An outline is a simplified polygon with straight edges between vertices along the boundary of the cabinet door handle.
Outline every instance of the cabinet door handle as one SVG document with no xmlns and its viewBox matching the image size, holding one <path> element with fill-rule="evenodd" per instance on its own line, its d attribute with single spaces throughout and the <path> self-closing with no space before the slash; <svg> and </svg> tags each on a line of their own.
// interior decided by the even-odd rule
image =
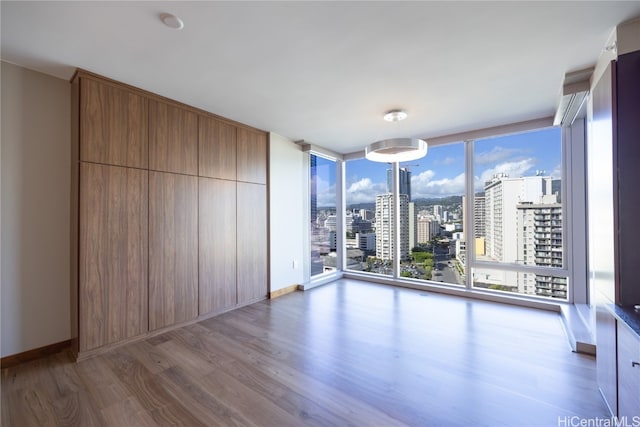
<svg viewBox="0 0 640 427">
<path fill-rule="evenodd" d="M 637 367 L 635 366 L 640 366 L 640 362 L 637 362 L 632 360 L 631 363 L 632 368 Z"/>
</svg>

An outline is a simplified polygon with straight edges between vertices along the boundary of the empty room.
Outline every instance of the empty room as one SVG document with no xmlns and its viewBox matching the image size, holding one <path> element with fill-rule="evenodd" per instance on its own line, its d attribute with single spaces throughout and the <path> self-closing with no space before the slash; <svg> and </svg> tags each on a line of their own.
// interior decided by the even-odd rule
<svg viewBox="0 0 640 427">
<path fill-rule="evenodd" d="M 637 280 L 640 192 L 640 1 L 4 1 L 0 2 L 1 115 L 0 178 L 0 287 L 1 426 L 26 426 L 640 426 L 640 284 Z"/>
</svg>

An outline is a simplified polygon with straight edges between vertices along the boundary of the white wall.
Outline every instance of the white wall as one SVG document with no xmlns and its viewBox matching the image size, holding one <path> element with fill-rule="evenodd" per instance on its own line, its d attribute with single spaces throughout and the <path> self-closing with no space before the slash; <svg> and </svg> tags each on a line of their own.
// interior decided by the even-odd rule
<svg viewBox="0 0 640 427">
<path fill-rule="evenodd" d="M 279 135 L 271 133 L 270 145 L 269 186 L 270 220 L 270 274 L 271 292 L 295 284 L 302 284 L 304 280 L 303 267 L 303 262 L 307 248 L 304 242 L 308 229 L 304 214 L 307 200 L 304 176 L 309 173 L 305 169 L 304 154 L 298 145 Z"/>
<path fill-rule="evenodd" d="M 1 225 L 1 355 L 6 356 L 70 339 L 70 248 L 70 84 L 62 80 L 2 62 L 1 67 Z"/>
</svg>

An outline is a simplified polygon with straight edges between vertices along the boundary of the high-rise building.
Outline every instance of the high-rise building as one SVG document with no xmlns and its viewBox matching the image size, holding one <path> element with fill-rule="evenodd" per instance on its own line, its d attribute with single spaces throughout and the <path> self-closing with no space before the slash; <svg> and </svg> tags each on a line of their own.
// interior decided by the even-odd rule
<svg viewBox="0 0 640 427">
<path fill-rule="evenodd" d="M 440 223 L 435 220 L 427 218 L 419 218 L 417 221 L 417 244 L 426 244 L 436 236 L 440 235 Z"/>
<path fill-rule="evenodd" d="M 409 239 L 409 248 L 410 250 L 417 246 L 417 213 L 415 207 L 415 203 L 409 201 L 408 206 L 408 217 Z"/>
<path fill-rule="evenodd" d="M 434 205 L 433 208 L 433 214 L 438 221 L 441 221 L 443 217 L 443 206 L 441 205 Z"/>
<path fill-rule="evenodd" d="M 376 238 L 376 258 L 383 260 L 393 260 L 395 256 L 395 217 L 393 197 L 392 193 L 388 193 L 376 196 L 376 210 L 375 208 L 376 222 L 375 230 Z M 406 260 L 410 259 L 409 237 L 409 209 L 408 196 L 405 194 L 399 194 L 399 200 L 400 210 L 399 214 L 400 236 L 400 260 Z"/>
<path fill-rule="evenodd" d="M 518 258 L 528 265 L 562 268 L 563 264 L 562 206 L 556 200 L 556 194 L 543 197 L 542 203 L 537 204 L 529 203 L 522 203 L 517 206 L 518 222 Z M 529 274 L 523 284 L 526 288 L 526 293 L 533 293 L 537 295 L 566 298 L 567 294 L 566 278 L 540 275 L 536 274 Z"/>
<path fill-rule="evenodd" d="M 560 185 L 550 177 L 537 176 L 516 178 L 509 178 L 504 175 L 498 175 L 485 184 L 485 249 L 487 257 L 495 261 L 549 267 L 562 267 L 563 242 L 562 237 L 562 205 L 558 202 Z M 518 293 L 566 298 L 566 279 L 525 272 L 502 271 L 494 273 L 493 282 L 517 290 Z"/>
<path fill-rule="evenodd" d="M 336 215 L 332 214 L 327 216 L 325 221 L 324 223 L 324 227 L 330 231 L 336 232 L 337 223 L 337 220 Z"/>
<path fill-rule="evenodd" d="M 399 194 L 404 194 L 408 196 L 408 201 L 411 202 L 411 173 L 408 168 L 399 168 Z M 387 192 L 392 194 L 393 190 L 393 169 L 387 169 Z"/>
<path fill-rule="evenodd" d="M 518 254 L 517 247 L 517 240 L 512 238 L 517 233 L 517 205 L 524 202 L 539 203 L 544 195 L 550 195 L 552 190 L 552 179 L 548 177 L 537 176 L 514 178 L 510 178 L 504 174 L 499 174 L 485 184 L 485 231 L 486 255 L 493 260 L 504 262 L 516 262 Z"/>
<path fill-rule="evenodd" d="M 484 193 L 476 193 L 474 197 L 474 237 L 476 238 L 485 237 L 485 225 L 486 221 L 485 216 L 485 197 Z"/>
<path fill-rule="evenodd" d="M 375 233 L 358 233 L 356 237 L 358 241 L 358 249 L 365 251 L 376 251 L 376 237 Z"/>
<path fill-rule="evenodd" d="M 323 237 L 322 230 L 319 229 L 317 203 L 317 157 L 313 154 L 309 156 L 310 160 L 310 236 L 311 240 L 310 244 L 311 250 L 311 275 L 313 276 L 322 273 L 324 268 L 323 264 L 323 260 L 320 253 L 321 252 L 320 247 L 322 245 Z"/>
<path fill-rule="evenodd" d="M 365 209 L 360 209 L 359 212 L 360 217 L 364 220 L 366 221 L 370 221 L 375 217 L 373 212 L 369 210 Z"/>
</svg>

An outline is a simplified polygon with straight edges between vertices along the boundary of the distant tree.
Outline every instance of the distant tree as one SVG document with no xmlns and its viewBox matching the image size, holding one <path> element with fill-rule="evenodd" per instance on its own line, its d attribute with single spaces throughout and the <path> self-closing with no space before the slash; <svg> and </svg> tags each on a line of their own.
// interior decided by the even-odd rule
<svg viewBox="0 0 640 427">
<path fill-rule="evenodd" d="M 406 277 L 410 278 L 413 277 L 412 273 L 409 271 L 402 271 L 400 275 L 402 277 Z"/>
<path fill-rule="evenodd" d="M 425 252 L 427 251 L 426 248 L 420 247 L 421 246 L 417 246 L 411 249 L 411 250 L 413 253 L 418 252 Z"/>
</svg>

